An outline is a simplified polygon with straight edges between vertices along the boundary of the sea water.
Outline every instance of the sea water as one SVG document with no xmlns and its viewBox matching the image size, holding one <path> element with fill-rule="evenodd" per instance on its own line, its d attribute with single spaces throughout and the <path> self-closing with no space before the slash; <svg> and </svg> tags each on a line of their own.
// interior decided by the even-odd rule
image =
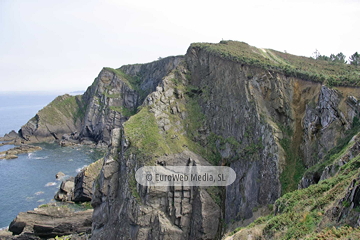
<svg viewBox="0 0 360 240">
<path fill-rule="evenodd" d="M 43 204 L 53 201 L 53 197 L 61 184 L 61 181 L 55 179 L 55 175 L 60 171 L 68 176 L 75 176 L 84 167 L 95 161 L 103 154 L 89 147 L 83 146 L 61 147 L 54 143 L 42 143 L 37 145 L 43 148 L 43 150 L 27 154 L 20 154 L 17 159 L 7 160 L 0 160 L 0 228 L 8 226 L 12 220 L 16 217 L 19 212 L 31 210 Z M 36 114 L 38 110 L 45 106 L 57 96 L 55 95 L 32 95 L 24 94 L 15 96 L 11 95 L 0 95 L 0 136 L 12 130 L 17 130 Z M 0 147 L 0 152 L 15 146 L 6 145 Z"/>
</svg>

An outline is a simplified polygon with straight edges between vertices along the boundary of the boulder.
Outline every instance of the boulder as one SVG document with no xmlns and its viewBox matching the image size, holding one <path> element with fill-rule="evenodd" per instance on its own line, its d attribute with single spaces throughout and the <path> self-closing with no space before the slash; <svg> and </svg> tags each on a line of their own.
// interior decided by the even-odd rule
<svg viewBox="0 0 360 240">
<path fill-rule="evenodd" d="M 59 179 L 65 176 L 66 175 L 62 172 L 59 172 L 55 175 L 56 179 Z"/>
<path fill-rule="evenodd" d="M 72 201 L 73 197 L 74 185 L 74 177 L 72 177 L 62 182 L 60 187 L 57 193 L 55 194 L 54 199 L 60 201 Z"/>
</svg>

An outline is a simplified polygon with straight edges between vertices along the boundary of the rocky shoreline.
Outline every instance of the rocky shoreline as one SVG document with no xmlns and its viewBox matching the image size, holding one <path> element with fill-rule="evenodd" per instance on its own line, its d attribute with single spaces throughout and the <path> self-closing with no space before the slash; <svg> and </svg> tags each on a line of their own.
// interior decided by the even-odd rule
<svg viewBox="0 0 360 240">
<path fill-rule="evenodd" d="M 82 169 L 75 177 L 71 177 L 63 180 L 59 189 L 53 198 L 58 201 L 41 205 L 37 208 L 26 212 L 20 212 L 14 220 L 12 221 L 7 229 L 0 230 L 0 239 L 56 239 L 54 237 L 67 236 L 71 239 L 85 240 L 89 238 L 91 234 L 92 218 L 93 209 L 90 206 L 92 191 L 92 186 L 94 181 L 102 168 L 103 158 Z M 0 146 L 9 145 L 15 145 L 15 147 L 0 153 L 0 159 L 15 159 L 20 154 L 24 154 L 42 150 L 42 147 L 26 144 L 24 144 L 24 140 L 14 131 L 11 132 L 0 138 Z M 61 140 L 56 142 L 62 147 L 76 145 L 80 143 L 72 139 L 73 136 L 70 137 L 64 136 Z M 72 204 L 81 204 L 91 208 L 84 210 L 73 210 Z M 62 180 L 66 175 L 60 172 L 54 177 L 58 180 Z M 95 146 L 90 140 L 83 145 L 91 145 Z"/>
</svg>

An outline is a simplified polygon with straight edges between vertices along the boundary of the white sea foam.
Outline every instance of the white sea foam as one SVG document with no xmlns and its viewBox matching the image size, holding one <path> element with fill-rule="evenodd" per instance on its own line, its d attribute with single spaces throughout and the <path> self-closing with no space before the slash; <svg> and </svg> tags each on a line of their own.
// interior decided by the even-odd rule
<svg viewBox="0 0 360 240">
<path fill-rule="evenodd" d="M 45 187 L 53 186 L 57 184 L 56 182 L 50 182 L 46 184 Z"/>
<path fill-rule="evenodd" d="M 78 173 L 82 171 L 82 170 L 88 166 L 89 165 L 84 165 L 83 167 L 79 168 L 76 169 L 77 174 Z"/>
<path fill-rule="evenodd" d="M 49 156 L 46 156 L 42 157 L 34 157 L 34 159 L 47 159 L 48 157 Z"/>
<path fill-rule="evenodd" d="M 40 157 L 36 156 L 34 153 L 28 153 L 28 158 L 31 159 L 36 159 L 37 160 L 42 159 L 46 159 L 50 156 L 46 156 Z"/>
<path fill-rule="evenodd" d="M 39 191 L 35 193 L 35 195 L 39 195 L 45 193 L 43 191 Z"/>
</svg>

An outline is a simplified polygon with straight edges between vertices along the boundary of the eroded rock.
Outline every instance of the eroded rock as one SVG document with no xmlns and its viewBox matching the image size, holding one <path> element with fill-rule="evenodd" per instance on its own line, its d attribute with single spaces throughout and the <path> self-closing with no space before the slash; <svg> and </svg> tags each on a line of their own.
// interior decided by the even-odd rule
<svg viewBox="0 0 360 240">
<path fill-rule="evenodd" d="M 24 212 L 19 213 L 17 217 L 10 223 L 9 230 L 15 235 L 22 234 L 16 239 L 21 239 L 21 237 L 29 237 L 28 239 L 33 239 L 31 237 L 52 238 L 58 236 L 69 235 L 75 233 L 90 233 L 92 221 L 91 218 L 93 210 L 89 210 L 76 212 L 68 207 L 64 206 L 48 205 L 50 206 L 42 206 L 32 211 Z"/>
</svg>

